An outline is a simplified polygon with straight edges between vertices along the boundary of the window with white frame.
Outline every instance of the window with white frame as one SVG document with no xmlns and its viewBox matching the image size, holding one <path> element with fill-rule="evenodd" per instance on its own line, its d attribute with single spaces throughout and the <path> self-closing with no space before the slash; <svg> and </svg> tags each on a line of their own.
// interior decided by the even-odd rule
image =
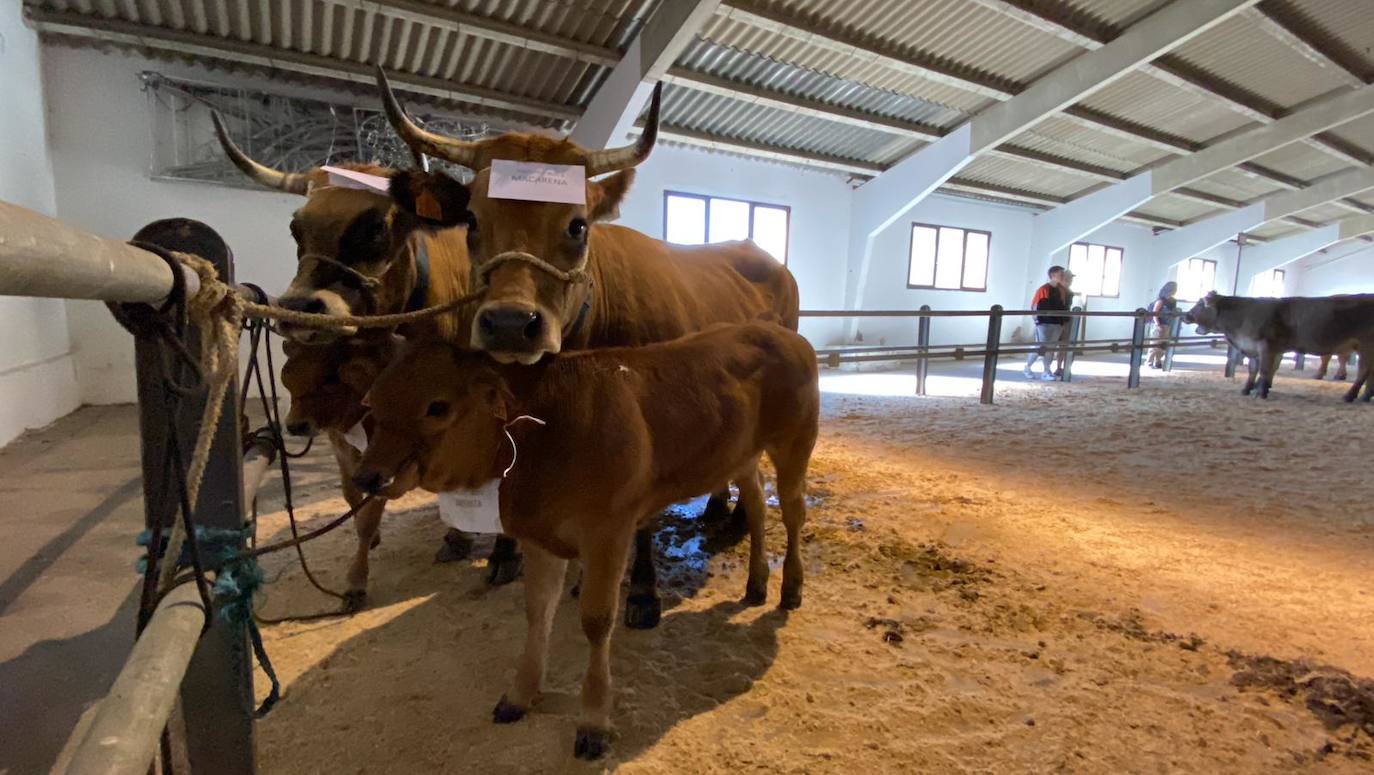
<svg viewBox="0 0 1374 775">
<path fill-rule="evenodd" d="M 1178 285 L 1177 298 L 1189 301 L 1196 301 L 1201 299 L 1210 291 L 1215 289 L 1217 262 L 1213 260 L 1192 258 L 1180 264 L 1178 275 Z"/>
<path fill-rule="evenodd" d="M 954 227 L 925 224 L 912 224 L 907 288 L 976 291 L 986 291 L 991 232 Z"/>
<path fill-rule="evenodd" d="M 782 264 L 787 263 L 790 209 L 786 206 L 679 192 L 666 191 L 664 201 L 664 232 L 666 241 L 679 244 L 695 245 L 734 240 L 751 239 Z"/>
<path fill-rule="evenodd" d="M 1258 297 L 1280 297 L 1284 295 L 1285 289 L 1286 272 L 1282 269 L 1274 269 L 1254 275 L 1251 282 L 1251 295 Z"/>
<path fill-rule="evenodd" d="M 1119 247 L 1079 242 L 1070 246 L 1069 269 L 1074 275 L 1074 292 L 1085 296 L 1118 298 L 1120 294 L 1120 287 L 1124 250 Z"/>
</svg>

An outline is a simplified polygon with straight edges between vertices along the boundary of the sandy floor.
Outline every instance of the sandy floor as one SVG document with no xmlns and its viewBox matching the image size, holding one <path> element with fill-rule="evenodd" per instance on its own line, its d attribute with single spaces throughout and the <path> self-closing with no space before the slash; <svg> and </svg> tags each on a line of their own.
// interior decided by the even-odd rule
<svg viewBox="0 0 1374 775">
<path fill-rule="evenodd" d="M 1284 377 L 1269 402 L 1243 398 L 1220 376 L 1175 373 L 1130 394 L 1115 380 L 1039 386 L 1006 381 L 993 408 L 964 397 L 903 398 L 831 394 L 812 472 L 805 605 L 793 614 L 737 606 L 744 584 L 743 550 L 702 534 L 689 509 L 670 518 L 659 540 L 672 560 L 669 611 L 654 632 L 617 631 L 614 652 L 619 737 L 608 760 L 588 766 L 570 758 L 584 648 L 572 604 L 562 606 L 555 628 L 549 694 L 536 713 L 518 725 L 494 727 L 488 717 L 512 672 L 524 631 L 520 585 L 487 591 L 479 563 L 432 564 L 440 527 L 423 497 L 393 507 L 374 557 L 371 608 L 353 619 L 270 626 L 266 641 L 287 688 L 282 705 L 258 727 L 262 770 L 267 773 L 412 772 L 958 772 L 962 771 L 1239 772 L 1374 771 L 1374 681 L 1374 641 L 1374 482 L 1368 475 L 1372 408 L 1340 403 L 1340 386 Z M 262 613 L 306 613 L 329 605 L 282 556 L 267 563 L 276 579 Z M 313 455 L 300 469 L 308 515 L 338 514 L 328 459 Z M 312 561 L 326 581 L 340 585 L 353 537 L 341 531 L 309 547 Z M 781 552 L 783 530 L 773 514 L 769 548 Z"/>
</svg>

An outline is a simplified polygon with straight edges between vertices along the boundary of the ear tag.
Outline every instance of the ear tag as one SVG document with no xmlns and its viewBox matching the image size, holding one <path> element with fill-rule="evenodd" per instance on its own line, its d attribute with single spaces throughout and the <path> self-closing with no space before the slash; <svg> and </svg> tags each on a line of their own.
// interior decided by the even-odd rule
<svg viewBox="0 0 1374 775">
<path fill-rule="evenodd" d="M 422 218 L 433 221 L 443 221 L 443 212 L 442 207 L 438 201 L 429 190 L 422 190 L 415 198 L 415 210 L 417 215 Z"/>
<path fill-rule="evenodd" d="M 329 185 L 352 189 L 363 190 L 389 196 L 389 178 L 334 166 L 324 166 L 320 168 L 328 174 Z"/>
</svg>

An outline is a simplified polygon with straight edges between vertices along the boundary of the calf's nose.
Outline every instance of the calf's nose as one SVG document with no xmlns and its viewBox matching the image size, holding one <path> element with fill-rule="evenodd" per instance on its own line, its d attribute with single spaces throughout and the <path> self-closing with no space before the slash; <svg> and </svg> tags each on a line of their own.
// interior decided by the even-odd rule
<svg viewBox="0 0 1374 775">
<path fill-rule="evenodd" d="M 363 467 L 353 476 L 353 483 L 360 490 L 366 493 L 375 495 L 392 483 L 392 477 L 386 475 L 381 471 Z"/>
<path fill-rule="evenodd" d="M 490 307 L 480 313 L 478 322 L 483 345 L 488 349 L 499 350 L 525 350 L 544 335 L 545 320 L 538 311 L 506 307 Z"/>
<path fill-rule="evenodd" d="M 290 435 L 303 437 L 314 435 L 313 425 L 307 421 L 289 422 L 286 427 L 287 431 Z"/>
</svg>

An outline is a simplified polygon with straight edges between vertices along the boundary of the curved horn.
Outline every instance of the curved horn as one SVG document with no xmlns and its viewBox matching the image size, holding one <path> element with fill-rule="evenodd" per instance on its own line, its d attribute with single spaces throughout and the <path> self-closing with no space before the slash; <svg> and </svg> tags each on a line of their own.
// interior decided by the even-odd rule
<svg viewBox="0 0 1374 775">
<path fill-rule="evenodd" d="M 479 143 L 446 137 L 421 128 L 409 119 L 390 86 L 384 71 L 379 65 L 376 69 L 377 83 L 388 120 L 402 140 L 417 154 L 428 154 L 474 169 L 477 160 Z"/>
<path fill-rule="evenodd" d="M 624 147 L 588 152 L 585 159 L 586 174 L 588 178 L 636 166 L 648 158 L 655 144 L 658 132 L 662 86 L 661 82 L 655 85 L 644 127 L 636 143 Z"/>
<path fill-rule="evenodd" d="M 282 172 L 266 166 L 247 156 L 230 138 L 219 111 L 212 111 L 212 119 L 217 136 L 226 156 L 249 178 L 267 187 L 290 193 L 304 195 L 309 192 L 310 177 L 306 174 Z"/>
</svg>

